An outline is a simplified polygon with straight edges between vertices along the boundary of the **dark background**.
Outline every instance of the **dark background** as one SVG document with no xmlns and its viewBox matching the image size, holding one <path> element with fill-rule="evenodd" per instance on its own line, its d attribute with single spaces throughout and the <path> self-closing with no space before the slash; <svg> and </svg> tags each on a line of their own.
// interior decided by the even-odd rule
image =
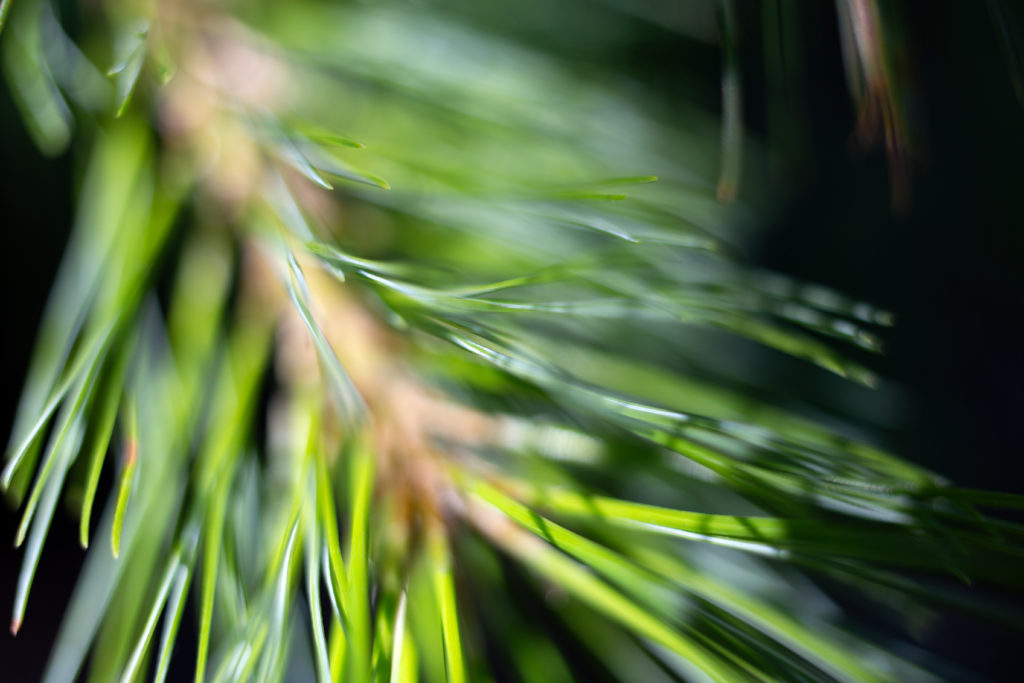
<svg viewBox="0 0 1024 683">
<path fill-rule="evenodd" d="M 881 150 L 855 156 L 849 146 L 854 117 L 843 72 L 833 3 L 813 2 L 800 4 L 801 33 L 793 37 L 802 53 L 800 105 L 804 122 L 794 193 L 759 237 L 750 256 L 754 263 L 831 287 L 895 312 L 899 325 L 885 333 L 886 356 L 865 359 L 887 379 L 882 391 L 901 402 L 884 436 L 895 451 L 966 486 L 1024 493 L 1024 355 L 1020 350 L 1024 319 L 1024 108 L 1015 97 L 1014 83 L 988 2 L 920 2 L 898 3 L 914 105 L 910 122 L 915 146 L 909 207 L 903 214 L 892 212 L 885 157 Z M 46 159 L 31 145 L 5 87 L 0 91 L 0 213 L 2 224 L 3 355 L 0 432 L 8 434 L 40 317 L 72 219 L 73 156 Z M 60 509 L 43 552 L 26 623 L 17 639 L 0 635 L 0 679 L 16 681 L 38 679 L 83 558 L 76 539 L 77 522 Z M 1010 680 L 1020 638 L 967 619 L 950 619 L 929 631 L 919 643 L 968 671 L 996 680 Z M 644 26 L 623 55 L 636 73 L 670 93 L 696 58 L 710 62 L 709 101 L 716 101 L 718 48 L 695 45 L 662 28 Z M 758 10 L 740 2 L 747 119 L 755 134 L 767 131 Z M 0 521 L 0 615 L 9 615 L 21 557 L 6 541 L 14 538 L 18 515 L 6 510 Z M 852 601 L 846 606 L 860 613 L 867 627 L 886 634 L 893 629 L 886 617 Z M 813 380 L 780 372 L 779 380 L 814 398 Z M 1021 35 L 1018 17 L 1008 16 L 1010 34 Z"/>
</svg>

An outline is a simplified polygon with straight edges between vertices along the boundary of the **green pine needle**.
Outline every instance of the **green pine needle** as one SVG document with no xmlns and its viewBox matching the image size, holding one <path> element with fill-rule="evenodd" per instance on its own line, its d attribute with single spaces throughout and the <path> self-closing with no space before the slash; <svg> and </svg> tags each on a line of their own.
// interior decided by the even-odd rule
<svg viewBox="0 0 1024 683">
<path fill-rule="evenodd" d="M 435 527 L 429 538 L 434 590 L 440 618 L 440 626 L 444 645 L 445 665 L 448 683 L 466 683 L 467 679 L 454 585 L 450 556 L 442 531 Z"/>
</svg>

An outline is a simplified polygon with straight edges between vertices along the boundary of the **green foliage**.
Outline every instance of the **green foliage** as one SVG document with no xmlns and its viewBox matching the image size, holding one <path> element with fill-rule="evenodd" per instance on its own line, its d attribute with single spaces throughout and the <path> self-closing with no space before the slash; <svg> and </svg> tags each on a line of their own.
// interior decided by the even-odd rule
<svg viewBox="0 0 1024 683">
<path fill-rule="evenodd" d="M 734 7 L 718 2 L 724 54 L 724 121 L 694 107 L 672 125 L 616 74 L 583 74 L 544 49 L 524 47 L 451 4 L 278 2 L 248 3 L 102 3 L 88 11 L 77 49 L 46 0 L 18 0 L 3 38 L 7 78 L 40 150 L 55 154 L 79 131 L 85 160 L 73 235 L 44 317 L 2 477 L 9 498 L 25 508 L 16 541 L 26 548 L 11 627 L 22 627 L 39 556 L 66 481 L 81 484 L 80 537 L 88 556 L 46 672 L 46 681 L 71 681 L 89 663 L 91 680 L 167 680 L 190 593 L 198 614 L 195 681 L 282 680 L 288 671 L 322 680 L 463 681 L 489 678 L 488 669 L 510 663 L 524 681 L 569 677 L 586 665 L 631 680 L 928 680 L 929 673 L 861 639 L 808 585 L 806 575 L 834 577 L 867 594 L 893 589 L 926 603 L 993 612 L 983 601 L 929 584 L 937 577 L 1019 590 L 1024 528 L 980 514 L 976 507 L 1021 507 L 1020 498 L 963 489 L 854 437 L 850 426 L 822 425 L 772 404 L 719 368 L 759 345 L 870 387 L 876 377 L 846 354 L 849 346 L 876 353 L 891 315 L 831 291 L 743 267 L 736 249 L 762 206 L 755 195 L 727 204 L 760 151 L 743 136 Z M 120 463 L 104 512 L 93 515 L 102 469 Z M 612 43 L 597 23 L 579 29 Z M 168 297 L 157 296 L 162 277 L 173 281 Z M 563 20 L 587 5 L 565 2 Z M 564 653 L 543 634 L 559 632 Z"/>
</svg>

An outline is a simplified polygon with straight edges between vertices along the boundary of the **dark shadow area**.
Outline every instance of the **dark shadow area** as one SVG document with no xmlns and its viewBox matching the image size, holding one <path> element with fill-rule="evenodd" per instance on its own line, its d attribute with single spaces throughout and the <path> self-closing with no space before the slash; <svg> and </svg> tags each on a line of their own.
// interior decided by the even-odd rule
<svg viewBox="0 0 1024 683">
<path fill-rule="evenodd" d="M 886 354 L 871 363 L 900 391 L 905 407 L 892 435 L 896 452 L 965 486 L 1024 493 L 1024 358 L 1019 341 L 1024 325 L 1024 207 L 1020 196 L 1024 173 L 1024 107 L 1016 98 L 995 25 L 984 3 L 906 2 L 902 18 L 913 62 L 912 131 L 916 139 L 909 208 L 902 214 L 891 212 L 884 155 L 881 148 L 861 159 L 850 153 L 848 142 L 854 124 L 834 28 L 802 35 L 807 58 L 810 162 L 802 188 L 760 242 L 756 260 L 767 267 L 828 286 L 894 311 L 898 324 L 884 334 Z M 918 644 L 973 672 L 1005 681 L 1016 667 L 1020 636 L 972 620 L 943 618 L 921 629 Z M 879 608 L 831 586 L 839 603 L 881 631 L 892 622 Z M 813 396 L 814 387 L 800 387 Z"/>
</svg>

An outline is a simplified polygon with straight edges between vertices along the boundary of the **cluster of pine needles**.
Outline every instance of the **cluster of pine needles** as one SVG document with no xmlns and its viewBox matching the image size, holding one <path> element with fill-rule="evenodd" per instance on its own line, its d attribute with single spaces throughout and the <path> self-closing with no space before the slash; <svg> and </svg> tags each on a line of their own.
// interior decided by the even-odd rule
<svg viewBox="0 0 1024 683">
<path fill-rule="evenodd" d="M 82 167 L 73 233 L 43 320 L 1 481 L 23 511 L 16 541 L 25 549 L 11 629 L 30 628 L 32 580 L 60 499 L 78 516 L 86 560 L 45 674 L 48 681 L 72 681 L 88 663 L 90 681 L 166 680 L 170 671 L 194 671 L 194 680 L 559 681 L 603 675 L 623 680 L 929 680 L 926 669 L 860 637 L 813 582 L 825 578 L 871 594 L 1010 617 L 956 589 L 959 580 L 1019 588 L 1024 528 L 979 514 L 978 507 L 1021 507 L 1018 498 L 957 488 L 919 467 L 763 399 L 724 367 L 756 344 L 798 357 L 860 384 L 875 381 L 842 347 L 876 351 L 890 315 L 832 291 L 745 268 L 737 257 L 745 226 L 757 223 L 757 203 L 736 202 L 742 145 L 730 2 L 720 3 L 727 81 L 724 123 L 695 107 L 673 125 L 656 116 L 626 81 L 571 69 L 549 53 L 510 40 L 459 3 L 107 1 L 81 7 L 81 36 L 70 40 L 50 0 L 4 0 L 3 71 L 32 137 L 47 154 L 74 145 Z M 188 600 L 197 614 L 195 663 L 175 659 Z M 114 474 L 108 501 L 98 500 L 104 469 Z M 590 5 L 566 0 L 563 18 Z"/>
</svg>

